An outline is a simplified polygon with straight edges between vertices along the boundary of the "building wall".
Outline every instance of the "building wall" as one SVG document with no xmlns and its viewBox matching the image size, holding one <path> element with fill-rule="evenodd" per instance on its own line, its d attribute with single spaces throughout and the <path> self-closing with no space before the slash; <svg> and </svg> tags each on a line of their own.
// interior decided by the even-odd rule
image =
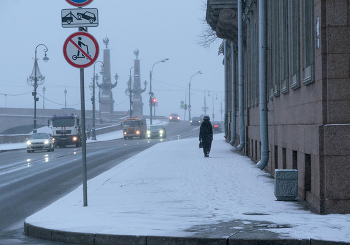
<svg viewBox="0 0 350 245">
<path fill-rule="evenodd" d="M 286 1 L 267 1 L 267 42 L 268 46 L 267 57 L 267 78 L 269 95 L 268 108 L 268 123 L 270 152 L 268 166 L 264 169 L 274 175 L 275 169 L 298 169 L 298 195 L 306 200 L 318 211 L 322 213 L 350 213 L 350 184 L 348 180 L 350 176 L 350 115 L 349 111 L 350 99 L 350 0 L 288 0 Z M 245 133 L 246 146 L 242 151 L 257 163 L 260 159 L 260 123 L 258 61 L 258 1 L 243 1 L 252 3 L 244 8 L 244 20 L 245 32 L 244 41 Z M 227 76 L 226 86 L 231 96 L 232 84 L 231 76 Z M 237 116 L 235 147 L 239 144 L 239 129 Z M 227 109 L 229 115 L 232 115 L 232 106 L 230 98 Z M 227 137 L 231 137 L 231 127 L 228 127 Z M 232 123 L 233 118 L 229 117 L 228 124 Z M 238 115 L 238 96 L 236 114 Z M 319 19 L 319 27 L 315 24 Z"/>
</svg>

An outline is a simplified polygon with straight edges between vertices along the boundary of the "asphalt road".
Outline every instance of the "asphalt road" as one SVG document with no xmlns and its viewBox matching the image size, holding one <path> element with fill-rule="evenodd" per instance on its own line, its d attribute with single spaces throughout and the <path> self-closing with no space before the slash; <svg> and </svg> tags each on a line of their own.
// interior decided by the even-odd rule
<svg viewBox="0 0 350 245">
<path fill-rule="evenodd" d="M 52 242 L 28 237 L 24 235 L 23 225 L 25 218 L 37 212 L 75 189 L 82 184 L 82 155 L 81 148 L 69 147 L 63 148 L 56 148 L 54 152 L 50 152 L 40 151 L 32 153 L 27 153 L 26 150 L 19 150 L 0 153 L 0 244 L 12 245 L 16 244 L 62 244 L 64 243 Z M 87 162 L 88 180 L 110 169 L 136 154 L 158 143 L 170 140 L 178 140 L 191 137 L 198 137 L 199 126 L 190 126 L 190 122 L 171 122 L 166 126 L 167 134 L 167 139 L 138 139 L 126 140 L 122 139 L 105 142 L 99 142 L 87 144 Z"/>
</svg>

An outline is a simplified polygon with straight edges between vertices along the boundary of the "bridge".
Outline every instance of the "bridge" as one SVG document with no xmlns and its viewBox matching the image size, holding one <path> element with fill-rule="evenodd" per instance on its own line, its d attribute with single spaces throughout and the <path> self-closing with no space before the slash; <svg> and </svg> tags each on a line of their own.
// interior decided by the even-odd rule
<svg viewBox="0 0 350 245">
<path fill-rule="evenodd" d="M 23 142 L 33 130 L 34 120 L 34 109 L 26 108 L 0 108 L 0 143 L 14 143 Z M 48 120 L 52 118 L 55 115 L 60 116 L 58 115 L 73 114 L 80 116 L 81 115 L 80 111 L 73 108 L 63 108 L 61 109 L 37 109 L 36 113 L 37 123 L 37 128 L 43 127 L 48 125 Z M 113 114 L 110 121 L 102 123 L 100 123 L 100 119 L 98 115 L 96 115 L 96 129 L 96 133 L 104 133 L 112 131 L 117 129 L 111 126 L 120 124 L 122 119 L 128 116 L 125 111 L 118 111 Z M 92 125 L 92 110 L 86 110 L 85 114 L 86 116 L 86 125 Z M 99 128 L 101 130 L 97 130 Z"/>
</svg>

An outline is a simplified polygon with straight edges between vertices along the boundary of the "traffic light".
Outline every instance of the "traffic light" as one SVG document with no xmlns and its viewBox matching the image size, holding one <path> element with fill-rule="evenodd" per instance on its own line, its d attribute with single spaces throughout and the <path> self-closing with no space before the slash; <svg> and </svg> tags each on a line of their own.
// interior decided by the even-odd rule
<svg viewBox="0 0 350 245">
<path fill-rule="evenodd" d="M 154 97 L 152 101 L 153 101 L 153 107 L 155 105 L 157 101 L 155 97 Z"/>
</svg>

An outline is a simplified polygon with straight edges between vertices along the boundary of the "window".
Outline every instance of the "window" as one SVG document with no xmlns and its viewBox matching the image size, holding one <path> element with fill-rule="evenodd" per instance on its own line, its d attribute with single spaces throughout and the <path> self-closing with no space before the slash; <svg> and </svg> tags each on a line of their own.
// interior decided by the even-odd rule
<svg viewBox="0 0 350 245">
<path fill-rule="evenodd" d="M 298 170 L 296 169 L 298 169 L 297 162 L 297 151 L 293 151 L 292 154 L 293 168 L 294 169 Z"/>
<path fill-rule="evenodd" d="M 281 45 L 280 53 L 281 57 L 281 92 L 284 93 L 288 93 L 289 91 L 289 60 L 288 39 L 288 0 L 282 0 L 280 3 L 280 19 L 281 27 L 280 29 Z"/>
<path fill-rule="evenodd" d="M 290 55 L 290 77 L 291 89 L 295 90 L 296 89 L 300 87 L 299 76 L 299 54 L 300 50 L 299 39 L 300 34 L 299 33 L 299 23 L 300 19 L 299 8 L 299 1 L 291 0 L 289 0 L 290 12 L 290 26 L 289 31 L 290 35 L 290 51 L 289 49 Z"/>
<path fill-rule="evenodd" d="M 305 169 L 304 186 L 305 192 L 307 191 L 311 191 L 311 155 L 309 154 L 305 154 Z"/>
<path fill-rule="evenodd" d="M 314 24 L 313 1 L 303 0 L 302 3 L 302 15 L 303 13 L 302 20 L 302 43 L 303 65 L 302 63 L 303 71 L 303 84 L 307 85 L 314 82 L 314 37 L 313 39 L 314 33 L 314 27 L 313 29 Z"/>
<path fill-rule="evenodd" d="M 273 68 L 272 72 L 273 88 L 274 96 L 278 97 L 280 94 L 280 56 L 279 52 L 280 46 L 280 40 L 279 31 L 278 31 L 280 27 L 279 22 L 279 1 L 271 1 L 272 9 L 272 48 L 271 46 L 272 52 L 272 68 Z"/>
<path fill-rule="evenodd" d="M 282 157 L 283 165 L 283 169 L 287 169 L 287 165 L 286 152 L 286 148 L 282 148 Z"/>
<path fill-rule="evenodd" d="M 274 148 L 274 157 L 275 159 L 274 158 L 275 162 L 275 169 L 278 169 L 278 146 L 275 145 Z"/>
</svg>

